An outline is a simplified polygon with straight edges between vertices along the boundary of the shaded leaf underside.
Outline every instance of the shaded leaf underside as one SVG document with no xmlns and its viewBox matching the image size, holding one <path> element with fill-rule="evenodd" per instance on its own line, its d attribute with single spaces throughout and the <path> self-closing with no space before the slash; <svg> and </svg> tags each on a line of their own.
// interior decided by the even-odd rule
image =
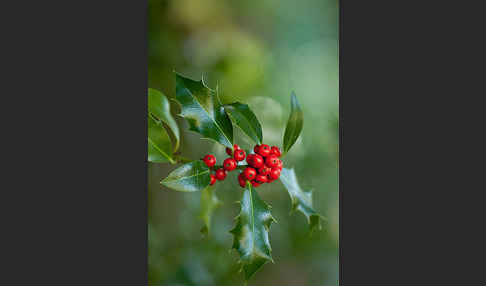
<svg viewBox="0 0 486 286">
<path fill-rule="evenodd" d="M 211 218 L 214 211 L 217 208 L 221 205 L 221 201 L 217 197 L 215 193 L 215 188 L 212 186 L 207 186 L 201 193 L 201 197 L 200 206 L 201 210 L 200 213 L 200 217 L 203 221 L 205 225 L 201 228 L 201 232 L 206 235 L 208 235 L 210 230 L 211 222 Z"/>
</svg>

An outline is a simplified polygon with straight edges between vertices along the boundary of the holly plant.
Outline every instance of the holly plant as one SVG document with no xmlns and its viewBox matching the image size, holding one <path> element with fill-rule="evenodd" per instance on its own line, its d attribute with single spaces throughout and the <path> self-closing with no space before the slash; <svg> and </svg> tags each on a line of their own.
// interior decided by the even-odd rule
<svg viewBox="0 0 486 286">
<path fill-rule="evenodd" d="M 293 168 L 284 168 L 283 159 L 297 140 L 303 128 L 303 112 L 293 91 L 290 98 L 291 110 L 283 136 L 282 149 L 264 144 L 261 124 L 247 104 L 237 102 L 223 105 L 218 96 L 218 90 L 209 89 L 202 80 L 195 81 L 175 73 L 176 87 L 176 100 L 182 109 L 179 115 L 187 120 L 190 130 L 201 134 L 203 138 L 209 139 L 226 147 L 226 152 L 229 157 L 224 160 L 222 165 L 217 165 L 215 155 L 209 154 L 202 159 L 190 160 L 179 155 L 180 137 L 180 130 L 171 114 L 169 101 L 163 93 L 154 89 L 148 89 L 148 162 L 159 163 L 182 164 L 161 181 L 162 185 L 172 190 L 184 192 L 201 192 L 201 216 L 204 222 L 201 232 L 209 233 L 212 212 L 221 204 L 215 193 L 216 182 L 224 180 L 229 172 L 236 171 L 239 184 L 243 190 L 240 202 L 240 212 L 235 219 L 234 227 L 229 231 L 234 237 L 232 246 L 240 256 L 239 262 L 244 273 L 246 281 L 267 262 L 272 261 L 269 231 L 272 222 L 276 221 L 271 213 L 271 207 L 259 197 L 257 189 L 261 184 L 271 183 L 279 179 L 287 190 L 291 200 L 291 211 L 297 210 L 306 216 L 311 231 L 321 228 L 321 222 L 324 218 L 312 208 L 312 191 L 305 191 L 300 187 Z M 256 144 L 253 150 L 244 150 L 234 143 L 233 130 L 235 125 Z"/>
</svg>

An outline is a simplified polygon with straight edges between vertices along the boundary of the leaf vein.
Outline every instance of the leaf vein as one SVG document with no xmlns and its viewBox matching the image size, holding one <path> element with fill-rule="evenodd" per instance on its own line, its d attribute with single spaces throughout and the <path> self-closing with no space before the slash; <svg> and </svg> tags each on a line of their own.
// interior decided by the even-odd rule
<svg viewBox="0 0 486 286">
<path fill-rule="evenodd" d="M 215 125 L 221 133 L 223 136 L 228 142 L 231 146 L 232 143 L 227 137 L 219 125 L 210 115 L 209 111 L 207 111 L 204 107 L 199 101 L 196 96 L 194 96 L 192 92 L 186 87 L 185 88 L 193 98 L 197 104 L 201 107 L 202 111 L 203 109 L 207 115 Z M 214 104 L 214 99 L 213 101 L 213 106 Z M 218 98 L 215 99 L 218 100 Z"/>
<path fill-rule="evenodd" d="M 181 180 L 186 179 L 197 176 L 204 174 L 209 173 L 209 170 L 204 171 L 200 173 L 196 170 L 196 174 L 189 176 L 185 177 L 181 177 L 174 180 L 163 180 L 166 182 L 172 182 Z"/>
<path fill-rule="evenodd" d="M 158 151 L 163 155 L 172 163 L 174 163 L 173 159 L 169 156 L 162 150 L 149 138 L 148 139 L 149 143 Z"/>
</svg>

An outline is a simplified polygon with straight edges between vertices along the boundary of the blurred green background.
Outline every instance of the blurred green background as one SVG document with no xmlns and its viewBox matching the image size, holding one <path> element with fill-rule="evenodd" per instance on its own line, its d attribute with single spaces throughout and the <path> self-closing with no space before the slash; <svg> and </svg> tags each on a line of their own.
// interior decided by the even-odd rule
<svg viewBox="0 0 486 286">
<path fill-rule="evenodd" d="M 149 0 L 148 11 L 149 87 L 160 90 L 172 99 L 175 95 L 174 70 L 196 80 L 204 76 L 205 81 L 212 89 L 218 85 L 221 100 L 226 104 L 237 100 L 249 104 L 262 124 L 265 144 L 281 146 L 285 125 L 290 109 L 290 94 L 293 89 L 304 111 L 304 127 L 302 135 L 284 160 L 284 167 L 294 167 L 300 184 L 305 190 L 314 189 L 314 208 L 329 219 L 322 230 L 309 235 L 307 221 L 301 213 L 290 214 L 290 199 L 280 181 L 257 188 L 261 198 L 273 206 L 272 213 L 279 223 L 271 225 L 270 238 L 275 264 L 269 263 L 253 276 L 248 285 L 338 285 L 339 268 L 338 253 L 339 244 L 338 217 L 338 89 L 339 83 L 338 50 L 338 0 L 319 0 L 288 1 L 266 0 L 231 1 L 227 0 L 179 0 L 175 1 Z M 199 231 L 203 222 L 198 218 L 200 193 L 180 193 L 160 187 L 159 181 L 177 166 L 149 163 L 148 173 L 149 189 L 149 286 L 202 285 L 243 285 L 243 274 L 238 272 L 236 251 L 231 250 L 232 236 L 229 232 L 239 211 L 239 205 L 235 203 L 241 197 L 241 189 L 238 185 L 235 172 L 228 175 L 226 180 L 217 184 L 216 192 L 223 204 L 214 214 L 210 238 L 203 238 Z M 225 157 L 224 147 L 200 139 L 200 135 L 187 131 L 187 123 L 177 116 L 181 129 L 181 149 L 184 156 L 197 159 L 208 153 L 215 154 L 220 164 Z M 253 144 L 236 129 L 235 142 L 248 150 Z M 172 103 L 176 115 L 179 107 Z"/>
</svg>

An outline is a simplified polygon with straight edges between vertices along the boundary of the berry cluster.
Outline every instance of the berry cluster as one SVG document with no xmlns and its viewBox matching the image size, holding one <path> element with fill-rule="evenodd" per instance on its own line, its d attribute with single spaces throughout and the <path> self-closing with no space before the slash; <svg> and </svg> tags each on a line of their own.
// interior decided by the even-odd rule
<svg viewBox="0 0 486 286">
<path fill-rule="evenodd" d="M 249 154 L 247 157 L 245 151 L 239 148 L 239 146 L 235 144 L 233 150 L 230 148 L 226 148 L 226 152 L 230 157 L 224 160 L 222 168 L 216 168 L 215 173 L 210 175 L 211 178 L 210 185 L 212 185 L 218 180 L 225 180 L 227 172 L 237 169 L 237 162 L 242 161 L 246 158 L 248 165 L 238 176 L 238 181 L 241 187 L 245 187 L 247 179 L 255 187 L 257 187 L 264 183 L 270 183 L 279 178 L 283 166 L 283 162 L 279 158 L 281 155 L 280 149 L 275 146 L 271 147 L 265 144 L 254 146 L 254 154 Z M 216 163 L 215 155 L 206 155 L 203 160 L 212 170 Z"/>
<path fill-rule="evenodd" d="M 246 156 L 246 152 L 242 149 L 235 143 L 233 147 L 234 151 L 230 148 L 226 148 L 226 153 L 233 157 L 230 157 L 224 160 L 222 168 L 217 168 L 214 174 L 210 174 L 211 180 L 209 185 L 213 185 L 217 180 L 223 181 L 226 177 L 227 172 L 234 171 L 237 167 L 237 162 L 244 160 Z M 206 165 L 212 169 L 216 165 L 216 160 L 214 155 L 209 154 L 204 157 L 203 160 L 206 164 Z"/>
<path fill-rule="evenodd" d="M 253 187 L 257 187 L 264 183 L 270 183 L 279 178 L 283 166 L 283 162 L 279 158 L 281 155 L 280 149 L 275 146 L 271 147 L 265 144 L 260 145 L 255 145 L 254 150 L 255 154 L 249 154 L 246 160 L 249 166 L 245 168 L 238 178 L 240 186 L 245 187 L 246 180 L 250 181 Z"/>
</svg>

